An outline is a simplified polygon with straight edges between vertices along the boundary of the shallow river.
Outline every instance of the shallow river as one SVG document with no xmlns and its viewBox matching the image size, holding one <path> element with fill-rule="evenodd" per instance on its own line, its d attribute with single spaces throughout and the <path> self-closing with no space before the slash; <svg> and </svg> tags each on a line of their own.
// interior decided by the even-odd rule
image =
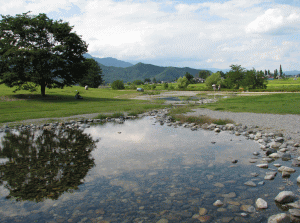
<svg viewBox="0 0 300 223">
<path fill-rule="evenodd" d="M 296 191 L 298 186 L 291 183 L 298 176 L 294 173 L 290 179 L 284 180 L 278 175 L 272 182 L 263 179 L 268 170 L 259 168 L 254 164 L 248 160 L 255 157 L 252 152 L 260 151 L 258 143 L 226 132 L 217 133 L 202 130 L 194 131 L 181 127 L 176 128 L 158 124 L 151 116 L 140 119 L 127 121 L 123 124 L 107 123 L 103 125 L 93 125 L 82 132 L 74 130 L 43 134 L 39 131 L 32 133 L 16 133 L 5 136 L 1 134 L 1 157 L 0 216 L 1 222 L 167 222 L 266 222 L 269 216 L 284 211 L 275 205 L 274 198 L 282 189 Z M 262 198 L 268 202 L 268 208 L 264 210 L 256 210 L 255 205 L 256 198 Z M 243 184 L 251 179 L 258 186 L 252 187 Z M 217 207 L 212 204 L 217 200 L 222 200 L 223 206 Z M 279 159 L 276 163 L 286 164 Z M 231 160 L 238 160 L 234 165 Z M 250 174 L 257 173 L 257 178 Z M 271 168 L 276 169 L 271 163 Z"/>
</svg>

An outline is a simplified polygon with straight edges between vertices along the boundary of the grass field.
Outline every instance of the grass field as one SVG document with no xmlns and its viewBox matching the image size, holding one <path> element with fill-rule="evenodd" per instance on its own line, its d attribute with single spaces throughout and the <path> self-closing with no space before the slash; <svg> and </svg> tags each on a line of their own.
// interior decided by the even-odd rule
<svg viewBox="0 0 300 223">
<path fill-rule="evenodd" d="M 254 96 L 234 97 L 225 99 L 221 99 L 216 103 L 208 104 L 200 106 L 203 108 L 207 108 L 213 110 L 225 111 L 240 112 L 264 113 L 281 114 L 300 114 L 300 93 L 284 93 L 282 94 L 274 94 L 268 95 Z"/>
<path fill-rule="evenodd" d="M 33 93 L 26 91 L 19 91 L 13 94 L 12 89 L 0 84 L 0 123 L 19 121 L 29 119 L 66 117 L 74 115 L 96 113 L 100 114 L 109 113 L 128 113 L 133 115 L 153 109 L 157 109 L 167 107 L 162 101 L 158 100 L 150 101 L 129 99 L 139 95 L 148 94 L 154 95 L 159 94 L 163 88 L 158 84 L 155 91 L 149 90 L 145 92 L 137 92 L 134 90 L 113 90 L 109 88 L 99 89 L 95 89 L 91 88 L 87 91 L 82 87 L 73 86 L 62 89 L 46 89 L 47 97 L 42 98 L 39 91 Z M 300 93 L 289 93 L 287 94 L 279 94 L 258 96 L 240 97 L 230 97 L 226 99 L 221 99 L 216 103 L 204 105 L 200 106 L 215 110 L 241 112 L 270 113 L 279 114 L 300 114 Z M 293 91 L 300 88 L 300 80 L 286 79 L 288 80 L 275 80 L 269 81 L 267 90 L 274 91 Z M 189 86 L 188 90 L 197 90 L 202 91 L 206 88 L 205 84 L 195 84 Z M 74 97 L 78 90 L 84 99 L 82 100 L 76 100 Z M 176 89 L 177 84 L 170 84 Z"/>
<path fill-rule="evenodd" d="M 163 101 L 156 101 L 132 100 L 131 98 L 142 94 L 135 91 L 119 91 L 108 89 L 90 89 L 86 91 L 83 87 L 67 87 L 63 89 L 47 89 L 46 91 L 47 97 L 42 98 L 39 91 L 32 93 L 25 91 L 19 91 L 16 93 L 12 93 L 12 89 L 0 84 L 0 123 L 18 121 L 30 119 L 64 117 L 81 114 L 100 113 L 108 113 L 127 112 L 133 114 L 142 113 L 142 112 L 156 108 L 163 108 L 168 106 L 162 105 Z M 84 99 L 80 100 L 75 100 L 76 89 Z"/>
</svg>

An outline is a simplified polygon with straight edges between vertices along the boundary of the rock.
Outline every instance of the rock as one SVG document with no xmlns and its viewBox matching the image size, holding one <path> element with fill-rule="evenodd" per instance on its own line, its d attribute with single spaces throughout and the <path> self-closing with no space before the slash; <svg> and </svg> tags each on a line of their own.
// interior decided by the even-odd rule
<svg viewBox="0 0 300 223">
<path fill-rule="evenodd" d="M 200 208 L 199 211 L 199 215 L 201 215 L 199 216 L 206 215 L 208 211 L 207 210 L 206 208 Z"/>
<path fill-rule="evenodd" d="M 168 220 L 166 219 L 160 219 L 160 220 L 156 222 L 158 223 L 168 223 Z"/>
<path fill-rule="evenodd" d="M 268 206 L 266 201 L 260 198 L 259 197 L 256 201 L 256 204 L 257 208 L 262 209 L 266 209 Z"/>
<path fill-rule="evenodd" d="M 256 165 L 257 167 L 262 168 L 268 168 L 268 164 L 260 164 Z"/>
<path fill-rule="evenodd" d="M 268 223 L 290 223 L 290 219 L 288 215 L 284 213 L 280 213 L 280 214 L 270 216 L 268 219 Z"/>
<path fill-rule="evenodd" d="M 270 154 L 278 152 L 273 148 L 270 148 L 266 150 L 266 156 L 269 156 Z"/>
<path fill-rule="evenodd" d="M 236 197 L 236 193 L 235 192 L 231 192 L 227 194 L 222 194 L 221 196 L 225 198 L 232 198 Z"/>
<path fill-rule="evenodd" d="M 274 149 L 279 149 L 279 147 L 283 144 L 279 142 L 272 142 L 268 144 L 270 145 L 269 146 Z"/>
<path fill-rule="evenodd" d="M 257 173 L 252 173 L 250 174 L 252 177 L 256 177 L 260 175 Z"/>
<path fill-rule="evenodd" d="M 299 167 L 300 165 L 300 160 L 296 159 L 293 159 L 292 162 L 292 166 Z"/>
<path fill-rule="evenodd" d="M 255 211 L 255 207 L 254 207 L 251 205 L 241 205 L 240 209 L 243 211 L 249 212 L 250 213 L 254 213 Z"/>
<path fill-rule="evenodd" d="M 233 130 L 235 126 L 234 124 L 226 124 L 225 127 L 227 130 Z"/>
<path fill-rule="evenodd" d="M 218 200 L 214 202 L 213 205 L 219 207 L 223 206 L 223 202 L 219 200 Z"/>
<path fill-rule="evenodd" d="M 272 164 L 276 167 L 281 167 L 281 164 Z"/>
<path fill-rule="evenodd" d="M 215 183 L 214 186 L 219 187 L 221 188 L 225 186 L 224 184 L 220 183 Z"/>
<path fill-rule="evenodd" d="M 285 178 L 289 178 L 291 174 L 292 173 L 283 171 L 282 173 L 282 177 Z"/>
<path fill-rule="evenodd" d="M 281 172 L 292 172 L 290 173 L 297 171 L 294 169 L 286 166 L 282 166 L 278 168 L 278 171 Z"/>
<path fill-rule="evenodd" d="M 298 209 L 289 209 L 289 213 L 294 216 L 296 217 L 300 217 L 300 210 Z"/>
<path fill-rule="evenodd" d="M 291 154 L 287 153 L 286 153 L 284 154 L 283 154 L 281 158 L 282 158 L 283 161 L 287 161 L 291 160 Z"/>
<path fill-rule="evenodd" d="M 256 184 L 252 181 L 248 181 L 243 184 L 245 185 L 255 187 L 256 187 Z"/>
<path fill-rule="evenodd" d="M 237 161 L 239 160 L 235 160 L 235 159 L 230 162 L 235 163 L 239 162 Z"/>
<path fill-rule="evenodd" d="M 289 203 L 285 205 L 292 208 L 295 208 L 300 209 L 300 200 L 297 201 L 292 203 Z"/>
<path fill-rule="evenodd" d="M 277 172 L 266 172 L 266 176 L 263 178 L 266 180 L 273 180 L 277 174 Z"/>
<path fill-rule="evenodd" d="M 268 156 L 271 158 L 280 158 L 281 157 L 280 154 L 276 153 L 273 153 Z"/>
<path fill-rule="evenodd" d="M 275 201 L 282 204 L 284 203 L 288 203 L 293 202 L 297 198 L 295 194 L 291 191 L 284 191 L 280 192 L 275 198 Z"/>
<path fill-rule="evenodd" d="M 274 161 L 274 159 L 272 158 L 266 157 L 268 158 L 263 158 L 263 161 L 270 162 Z M 272 155 L 272 154 L 271 153 L 271 155 Z"/>
<path fill-rule="evenodd" d="M 253 155 L 257 156 L 261 153 L 258 152 L 253 152 Z"/>
<path fill-rule="evenodd" d="M 220 131 L 221 133 L 221 129 L 219 128 L 215 128 L 214 131 L 215 132 L 219 133 Z"/>
<path fill-rule="evenodd" d="M 300 183 L 300 176 L 298 176 L 297 179 L 297 183 Z"/>
</svg>

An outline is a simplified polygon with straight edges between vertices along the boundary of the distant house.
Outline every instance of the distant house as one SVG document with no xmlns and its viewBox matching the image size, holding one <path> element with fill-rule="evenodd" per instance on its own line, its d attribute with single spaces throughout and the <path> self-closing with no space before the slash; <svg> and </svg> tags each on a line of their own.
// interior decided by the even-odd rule
<svg viewBox="0 0 300 223">
<path fill-rule="evenodd" d="M 197 83 L 204 83 L 205 81 L 205 79 L 197 77 L 193 78 L 194 82 Z"/>
</svg>

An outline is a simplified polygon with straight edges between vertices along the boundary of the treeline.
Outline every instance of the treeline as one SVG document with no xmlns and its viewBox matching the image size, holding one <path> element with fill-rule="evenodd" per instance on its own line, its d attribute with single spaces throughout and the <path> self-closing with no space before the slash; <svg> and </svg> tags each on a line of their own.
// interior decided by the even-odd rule
<svg viewBox="0 0 300 223">
<path fill-rule="evenodd" d="M 214 73 L 208 77 L 207 77 L 205 82 L 207 87 L 212 88 L 214 84 L 216 87 L 232 89 L 237 89 L 242 88 L 246 90 L 255 89 L 265 89 L 267 88 L 267 84 L 268 76 L 262 71 L 258 71 L 253 68 L 254 69 L 248 70 L 247 70 L 239 65 L 231 65 L 231 70 L 225 73 L 221 71 Z"/>
</svg>

